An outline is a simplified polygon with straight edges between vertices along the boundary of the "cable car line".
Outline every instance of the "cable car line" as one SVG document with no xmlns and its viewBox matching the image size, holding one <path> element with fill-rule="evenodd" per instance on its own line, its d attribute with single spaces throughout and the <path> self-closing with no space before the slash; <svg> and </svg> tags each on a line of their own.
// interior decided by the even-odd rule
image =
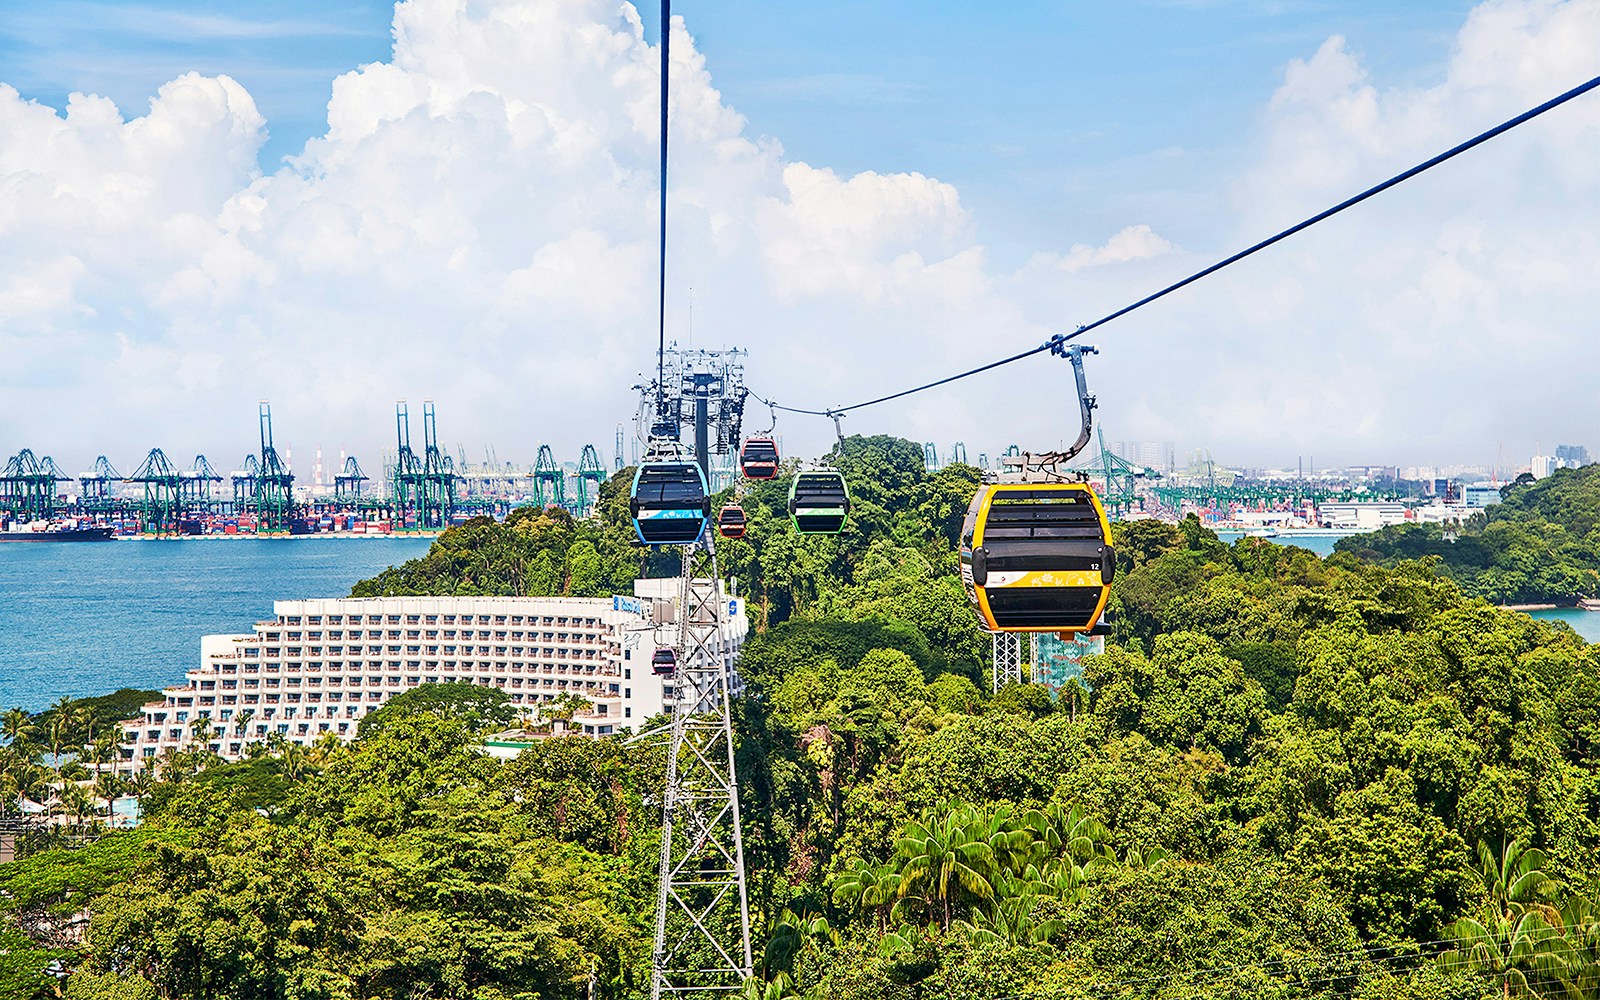
<svg viewBox="0 0 1600 1000">
<path fill-rule="evenodd" d="M 751 393 L 754 398 L 773 409 L 803 415 L 834 417 L 855 410 L 898 399 L 976 375 L 1048 351 L 1063 356 L 1065 342 L 1120 318 L 1363 202 L 1580 96 L 1600 87 L 1600 75 L 1549 100 L 1300 222 L 1126 306 L 1065 334 L 1056 334 L 1046 343 L 1003 359 L 922 385 L 855 404 L 824 409 L 809 409 L 785 406 Z"/>
<path fill-rule="evenodd" d="M 659 155 L 659 241 L 657 421 L 659 421 L 665 408 L 664 374 L 667 244 L 668 106 L 670 53 L 670 0 L 661 0 L 660 9 L 660 132 Z"/>
</svg>

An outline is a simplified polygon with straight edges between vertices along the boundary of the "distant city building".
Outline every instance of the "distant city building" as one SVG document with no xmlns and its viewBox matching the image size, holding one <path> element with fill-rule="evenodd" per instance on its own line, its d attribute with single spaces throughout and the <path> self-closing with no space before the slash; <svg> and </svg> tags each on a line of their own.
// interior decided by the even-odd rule
<svg viewBox="0 0 1600 1000">
<path fill-rule="evenodd" d="M 1318 516 L 1325 527 L 1339 529 L 1374 530 L 1388 525 L 1406 522 L 1406 505 L 1399 502 L 1380 501 L 1376 502 L 1331 502 L 1319 504 L 1317 508 Z"/>
<path fill-rule="evenodd" d="M 1417 523 L 1443 523 L 1457 521 L 1463 521 L 1471 515 L 1472 511 L 1463 505 L 1456 503 L 1433 503 L 1419 506 L 1414 509 L 1414 515 Z"/>
<path fill-rule="evenodd" d="M 1561 467 L 1566 468 L 1580 468 L 1592 463 L 1587 447 L 1578 445 L 1558 445 L 1555 450 L 1555 458 L 1563 463 Z"/>
<path fill-rule="evenodd" d="M 1114 452 L 1132 465 L 1162 472 L 1171 472 L 1175 467 L 1175 445 L 1170 442 L 1138 441 L 1119 441 L 1114 446 Z"/>
<path fill-rule="evenodd" d="M 140 717 L 122 722 L 121 761 L 137 769 L 166 752 L 190 746 L 203 719 L 208 749 L 227 760 L 241 759 L 250 745 L 275 738 L 307 746 L 330 732 L 345 741 L 354 737 L 360 720 L 398 694 L 425 684 L 463 682 L 502 689 L 512 705 L 530 712 L 564 694 L 578 695 L 592 704 L 573 718 L 568 731 L 599 737 L 628 730 L 672 704 L 672 679 L 655 676 L 650 666 L 654 649 L 676 641 L 675 602 L 679 580 L 636 580 L 635 595 L 601 598 L 437 597 L 352 598 L 274 602 L 274 617 L 245 634 L 205 636 L 201 643 L 201 666 L 187 672 L 185 684 L 165 689 L 161 700 L 144 705 Z M 729 597 L 726 653 L 736 655 L 749 629 L 741 598 Z"/>
<path fill-rule="evenodd" d="M 1484 508 L 1501 502 L 1500 486 L 1494 484 L 1477 483 L 1461 485 L 1461 502 L 1464 507 L 1476 509 Z"/>
<path fill-rule="evenodd" d="M 1556 470 L 1563 467 L 1561 461 L 1554 456 L 1534 455 L 1530 463 L 1530 470 L 1534 480 L 1548 478 Z"/>
<path fill-rule="evenodd" d="M 1589 452 L 1585 446 L 1575 445 L 1558 445 L 1552 455 L 1534 455 L 1530 462 L 1530 471 L 1535 479 L 1545 479 L 1560 469 L 1576 469 L 1590 464 Z"/>
</svg>

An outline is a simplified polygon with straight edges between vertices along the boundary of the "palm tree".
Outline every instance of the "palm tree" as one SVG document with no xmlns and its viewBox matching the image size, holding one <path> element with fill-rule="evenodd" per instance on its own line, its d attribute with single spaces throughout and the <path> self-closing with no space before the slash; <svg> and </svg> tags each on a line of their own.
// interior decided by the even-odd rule
<svg viewBox="0 0 1600 1000">
<path fill-rule="evenodd" d="M 313 743 L 309 755 L 311 762 L 320 767 L 325 765 L 345 746 L 345 741 L 335 732 L 329 731 L 321 733 Z"/>
<path fill-rule="evenodd" d="M 86 816 L 96 811 L 92 797 L 88 792 L 76 783 L 68 783 L 62 789 L 60 794 L 62 810 L 72 819 L 74 826 L 81 827 Z"/>
<path fill-rule="evenodd" d="M 762 953 L 762 971 L 766 976 L 781 975 L 793 972 L 795 960 L 801 953 L 818 951 L 825 942 L 838 943 L 840 936 L 823 917 L 819 916 L 810 919 L 785 909 L 773 925 Z"/>
<path fill-rule="evenodd" d="M 1019 873 L 1038 856 L 1040 846 L 1034 831 L 1026 821 L 1026 816 L 1020 818 L 1014 817 L 1009 806 L 1002 805 L 987 817 L 972 811 L 970 825 L 975 834 L 983 838 L 992 851 L 996 870 Z"/>
<path fill-rule="evenodd" d="M 1173 856 L 1171 852 L 1159 846 L 1143 850 L 1130 846 L 1125 852 L 1122 864 L 1126 869 L 1145 871 L 1157 869 L 1172 860 Z"/>
<path fill-rule="evenodd" d="M 53 765 L 58 774 L 61 770 L 63 753 L 72 723 L 70 698 L 63 698 L 62 702 L 66 703 L 66 708 L 62 707 L 60 703 L 53 709 L 48 729 L 49 743 L 53 759 Z"/>
<path fill-rule="evenodd" d="M 1581 896 L 1573 896 L 1562 905 L 1558 913 L 1561 935 L 1547 954 L 1544 970 L 1555 983 L 1559 996 L 1566 1000 L 1586 1000 L 1600 995 L 1600 909 L 1592 901 Z"/>
<path fill-rule="evenodd" d="M 83 755 L 84 759 L 91 767 L 91 772 L 97 789 L 103 787 L 103 780 L 106 776 L 105 765 L 113 758 L 114 752 L 109 740 L 102 738 L 101 740 L 93 741 L 86 746 Z"/>
<path fill-rule="evenodd" d="M 739 994 L 737 994 L 738 1000 L 799 1000 L 810 995 L 801 993 L 790 976 L 783 972 L 779 972 L 771 980 L 765 981 L 756 976 L 746 980 Z"/>
<path fill-rule="evenodd" d="M 1509 915 L 1487 914 L 1484 919 L 1463 918 L 1451 926 L 1449 936 L 1455 941 L 1455 949 L 1440 957 L 1446 968 L 1465 967 L 1488 973 L 1500 983 L 1504 998 L 1538 996 L 1534 985 L 1538 980 L 1529 978 L 1538 966 L 1548 966 L 1553 942 L 1558 936 L 1542 912 L 1532 909 Z"/>
<path fill-rule="evenodd" d="M 280 757 L 286 777 L 292 782 L 297 780 L 304 775 L 307 759 L 306 749 L 299 744 L 289 741 L 283 741 L 281 748 Z"/>
<path fill-rule="evenodd" d="M 37 730 L 31 715 L 21 707 L 14 707 L 0 716 L 0 730 L 14 748 L 26 744 Z"/>
<path fill-rule="evenodd" d="M 154 763 L 153 762 L 138 770 L 128 782 L 129 789 L 135 797 L 141 799 L 150 793 L 159 780 Z"/>
<path fill-rule="evenodd" d="M 995 856 L 986 836 L 987 826 L 965 806 L 951 806 L 941 814 L 937 810 L 920 821 L 910 823 L 895 845 L 900 862 L 898 895 L 903 898 L 918 894 L 929 910 L 938 910 L 942 930 L 949 931 L 955 908 L 968 900 L 987 901 L 995 896 L 991 879 L 995 869 Z"/>
<path fill-rule="evenodd" d="M 3 767 L 0 767 L 0 814 L 8 813 L 16 809 L 24 791 L 23 766 L 16 756 L 8 754 Z"/>
<path fill-rule="evenodd" d="M 1485 906 L 1478 916 L 1462 918 L 1450 926 L 1448 933 L 1456 948 L 1440 957 L 1446 967 L 1467 967 L 1491 974 L 1501 985 L 1503 997 L 1537 995 L 1530 973 L 1561 965 L 1564 947 L 1562 915 L 1549 903 L 1558 886 L 1544 871 L 1545 854 L 1519 839 L 1504 844 L 1498 857 L 1482 840 L 1477 845 L 1479 865 L 1475 873 L 1485 896 Z"/>
<path fill-rule="evenodd" d="M 899 896 L 900 879 L 892 865 L 873 866 L 865 863 L 861 863 L 840 873 L 835 879 L 833 897 L 834 902 L 861 912 L 869 911 L 874 912 L 880 935 L 886 929 L 890 908 Z"/>
<path fill-rule="evenodd" d="M 968 933 L 975 944 L 999 943 L 1020 947 L 1043 943 L 1066 931 L 1066 923 L 1059 919 L 1036 920 L 1033 913 L 1039 901 L 1036 895 L 1026 892 L 1013 893 L 1002 891 L 994 905 L 987 911 L 975 909 L 972 922 L 957 921 L 957 925 Z"/>
<path fill-rule="evenodd" d="M 1494 911 L 1510 917 L 1518 905 L 1544 905 L 1549 903 L 1558 887 L 1543 869 L 1546 858 L 1544 852 L 1527 846 L 1526 841 L 1519 839 L 1504 843 L 1500 857 L 1496 857 L 1486 843 L 1480 840 L 1477 846 L 1479 865 L 1475 874 Z"/>
<path fill-rule="evenodd" d="M 1024 821 L 1033 831 L 1044 858 L 1068 857 L 1081 861 L 1104 855 L 1110 838 L 1109 832 L 1104 825 L 1079 807 L 1064 808 L 1060 803 L 1052 803 L 1042 810 L 1031 810 L 1024 815 Z"/>
</svg>

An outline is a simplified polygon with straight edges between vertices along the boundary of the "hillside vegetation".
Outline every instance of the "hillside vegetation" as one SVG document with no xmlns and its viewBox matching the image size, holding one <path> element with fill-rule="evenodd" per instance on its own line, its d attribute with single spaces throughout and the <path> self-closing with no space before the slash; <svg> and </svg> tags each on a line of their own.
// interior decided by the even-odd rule
<svg viewBox="0 0 1600 1000">
<path fill-rule="evenodd" d="M 1600 651 L 1571 632 L 1466 596 L 1433 559 L 1376 565 L 1344 552 L 1325 559 L 1251 538 L 1228 547 L 1194 521 L 1117 526 L 1116 635 L 1059 700 L 1037 685 L 987 690 L 986 646 L 955 579 L 954 536 L 976 473 L 959 467 L 928 476 L 911 441 L 851 438 L 845 460 L 860 517 L 841 537 L 798 539 L 781 526 L 782 480 L 753 490 L 751 537 L 719 548 L 763 622 L 740 661 L 750 691 L 734 705 L 758 975 L 745 992 L 753 1000 L 846 1000 L 1336 998 L 1355 1000 L 1595 997 L 1600 984 Z M 499 717 L 494 705 L 441 692 L 392 707 L 353 744 L 292 748 L 228 766 L 195 749 L 169 760 L 142 829 L 1 867 L 0 998 L 56 995 L 47 963 L 61 961 L 67 997 L 518 1000 L 648 996 L 664 751 L 658 744 L 567 738 L 546 741 L 508 764 L 477 754 L 473 729 Z M 357 586 L 356 593 L 609 593 L 630 583 L 644 557 L 628 544 L 622 491 L 610 485 L 598 525 L 536 512 L 447 532 L 426 556 Z"/>
<path fill-rule="evenodd" d="M 1600 463 L 1577 469 L 1561 469 L 1546 479 L 1512 487 L 1502 502 L 1477 513 L 1447 536 L 1444 525 L 1405 524 L 1339 540 L 1335 550 L 1389 566 L 1408 559 L 1437 558 L 1441 574 L 1455 581 L 1465 593 L 1499 604 L 1576 603 L 1579 599 L 1600 597 Z"/>
</svg>

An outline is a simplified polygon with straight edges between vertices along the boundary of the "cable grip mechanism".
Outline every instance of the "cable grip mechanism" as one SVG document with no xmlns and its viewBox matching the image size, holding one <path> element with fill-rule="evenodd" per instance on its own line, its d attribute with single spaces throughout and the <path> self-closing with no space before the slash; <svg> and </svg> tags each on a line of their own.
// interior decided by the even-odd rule
<svg viewBox="0 0 1600 1000">
<path fill-rule="evenodd" d="M 1063 482 L 1072 474 L 1062 468 L 1086 447 L 1091 437 L 1092 415 L 1097 405 L 1096 397 L 1088 391 L 1083 361 L 1084 356 L 1098 353 L 1097 348 L 1089 345 L 1067 343 L 1069 334 L 1055 334 L 1046 345 L 1053 356 L 1065 358 L 1072 363 L 1078 402 L 1080 429 L 1078 437 L 1065 451 L 1034 454 L 1025 452 L 1001 457 L 1003 469 L 1011 475 L 1019 476 L 1021 482 Z"/>
</svg>

